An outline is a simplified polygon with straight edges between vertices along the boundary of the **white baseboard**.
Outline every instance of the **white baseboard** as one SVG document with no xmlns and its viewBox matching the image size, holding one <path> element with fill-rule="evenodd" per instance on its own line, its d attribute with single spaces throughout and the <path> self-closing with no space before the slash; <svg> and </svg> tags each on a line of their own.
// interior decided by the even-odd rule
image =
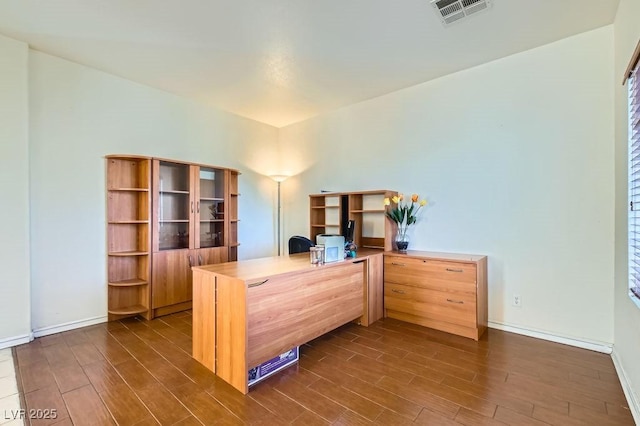
<svg viewBox="0 0 640 426">
<path fill-rule="evenodd" d="M 0 349 L 11 347 L 31 342 L 34 338 L 54 334 L 100 323 L 107 322 L 108 318 L 107 316 L 100 316 L 91 318 L 69 322 L 53 326 L 49 326 L 34 330 L 29 334 L 4 339 L 0 339 Z"/>
<path fill-rule="evenodd" d="M 492 328 L 505 331 L 545 340 L 568 345 L 581 348 L 595 351 L 611 355 L 613 346 L 612 344 L 608 343 L 580 340 L 556 335 L 545 332 L 519 327 L 491 321 L 489 321 L 488 326 Z"/>
<path fill-rule="evenodd" d="M 0 340 L 0 349 L 8 348 L 11 347 L 27 343 L 34 339 L 32 334 L 27 334 L 25 335 L 17 336 L 5 339 Z"/>
<path fill-rule="evenodd" d="M 71 330 L 83 327 L 97 324 L 107 322 L 108 318 L 107 316 L 98 316 L 100 317 L 95 317 L 81 320 L 73 321 L 53 326 L 44 327 L 33 331 L 33 335 L 35 338 Z"/>
<path fill-rule="evenodd" d="M 619 358 L 614 346 L 612 354 L 612 359 L 618 376 L 630 409 L 633 417 L 636 424 L 640 424 L 640 402 L 637 397 L 631 386 L 631 384 Z"/>
</svg>

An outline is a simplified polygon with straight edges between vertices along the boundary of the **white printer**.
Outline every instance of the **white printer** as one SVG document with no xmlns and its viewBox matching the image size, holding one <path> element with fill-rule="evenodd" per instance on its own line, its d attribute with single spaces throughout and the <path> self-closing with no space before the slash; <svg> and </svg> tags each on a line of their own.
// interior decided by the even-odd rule
<svg viewBox="0 0 640 426">
<path fill-rule="evenodd" d="M 316 245 L 324 247 L 324 262 L 326 263 L 344 260 L 344 256 L 345 238 L 339 235 L 321 234 L 316 236 Z"/>
</svg>

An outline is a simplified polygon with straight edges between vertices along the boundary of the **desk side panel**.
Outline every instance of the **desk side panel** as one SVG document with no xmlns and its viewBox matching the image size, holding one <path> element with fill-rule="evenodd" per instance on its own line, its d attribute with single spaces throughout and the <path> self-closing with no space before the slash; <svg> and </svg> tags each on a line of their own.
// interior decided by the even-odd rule
<svg viewBox="0 0 640 426">
<path fill-rule="evenodd" d="M 209 369 L 215 373 L 215 339 L 216 335 L 215 312 L 215 276 L 194 269 L 193 274 L 193 334 L 192 338 L 193 342 L 193 357 Z"/>
<path fill-rule="evenodd" d="M 367 300 L 368 308 L 368 315 L 367 322 L 361 324 L 367 326 L 378 320 L 383 318 L 384 314 L 384 279 L 383 268 L 384 264 L 383 253 L 369 256 L 368 261 L 368 296 Z"/>
<path fill-rule="evenodd" d="M 216 281 L 217 302 L 216 309 L 216 363 L 215 374 L 245 394 L 248 392 L 247 375 L 249 369 L 246 358 L 247 354 L 247 285 L 245 281 L 217 274 Z"/>
<path fill-rule="evenodd" d="M 477 341 L 484 333 L 488 326 L 488 294 L 487 261 L 487 257 L 484 257 L 477 262 L 477 310 L 478 332 L 476 339 Z"/>
</svg>

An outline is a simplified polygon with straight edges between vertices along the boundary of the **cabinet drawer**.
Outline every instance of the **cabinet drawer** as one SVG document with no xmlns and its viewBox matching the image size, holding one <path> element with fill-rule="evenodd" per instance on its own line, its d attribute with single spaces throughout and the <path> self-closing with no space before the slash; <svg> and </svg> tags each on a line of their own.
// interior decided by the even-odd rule
<svg viewBox="0 0 640 426">
<path fill-rule="evenodd" d="M 392 283 L 385 283 L 385 310 L 400 312 L 416 316 L 461 325 L 467 327 L 476 327 L 476 298 L 474 293 L 455 291 L 442 291 Z"/>
<path fill-rule="evenodd" d="M 477 272 L 475 264 L 424 259 L 419 259 L 385 256 L 384 275 L 385 282 L 390 282 L 432 288 L 461 289 L 460 290 L 475 287 L 477 279 Z"/>
</svg>

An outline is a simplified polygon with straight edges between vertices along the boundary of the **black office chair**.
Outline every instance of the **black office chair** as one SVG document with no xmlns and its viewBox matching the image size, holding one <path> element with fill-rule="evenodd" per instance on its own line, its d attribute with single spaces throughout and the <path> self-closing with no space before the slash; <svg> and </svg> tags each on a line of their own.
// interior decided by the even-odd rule
<svg viewBox="0 0 640 426">
<path fill-rule="evenodd" d="M 314 245 L 313 241 L 304 236 L 300 236 L 296 235 L 297 236 L 292 236 L 289 240 L 288 244 L 289 250 L 289 254 L 309 252 L 311 247 L 315 246 Z"/>
</svg>

